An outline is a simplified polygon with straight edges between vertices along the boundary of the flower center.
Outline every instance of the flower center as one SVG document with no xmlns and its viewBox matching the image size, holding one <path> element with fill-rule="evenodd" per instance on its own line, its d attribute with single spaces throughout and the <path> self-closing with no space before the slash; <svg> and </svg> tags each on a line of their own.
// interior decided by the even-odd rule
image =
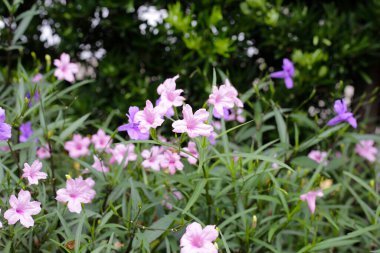
<svg viewBox="0 0 380 253">
<path fill-rule="evenodd" d="M 25 213 L 24 212 L 24 210 L 20 208 L 16 208 L 16 213 L 21 214 Z"/>
<path fill-rule="evenodd" d="M 197 248 L 202 248 L 203 246 L 203 240 L 200 236 L 196 236 L 194 237 L 193 237 L 192 241 L 192 245 Z"/>
</svg>

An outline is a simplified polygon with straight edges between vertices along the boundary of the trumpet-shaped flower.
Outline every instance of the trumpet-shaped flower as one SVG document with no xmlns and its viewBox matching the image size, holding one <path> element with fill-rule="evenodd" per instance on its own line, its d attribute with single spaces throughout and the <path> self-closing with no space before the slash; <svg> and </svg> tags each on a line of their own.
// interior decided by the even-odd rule
<svg viewBox="0 0 380 253">
<path fill-rule="evenodd" d="M 139 128 L 142 134 L 143 133 L 148 133 L 151 127 L 152 128 L 156 129 L 159 125 L 160 127 L 164 121 L 162 118 L 161 110 L 157 107 L 153 107 L 153 105 L 148 99 L 146 102 L 146 106 L 142 111 L 138 111 L 135 115 L 135 119 L 139 124 Z"/>
<path fill-rule="evenodd" d="M 11 195 L 9 201 L 11 208 L 7 210 L 4 214 L 4 218 L 8 220 L 8 223 L 12 225 L 19 221 L 24 227 L 28 228 L 34 225 L 34 221 L 31 215 L 37 215 L 41 210 L 41 206 L 40 208 L 41 203 L 37 201 L 31 201 L 31 195 L 29 191 L 20 190 L 17 198 L 15 195 Z"/>
<path fill-rule="evenodd" d="M 139 108 L 135 106 L 131 106 L 130 108 L 129 106 L 129 114 L 126 114 L 129 120 L 129 123 L 127 124 L 121 125 L 123 126 L 118 127 L 118 131 L 127 131 L 129 137 L 133 140 L 145 140 L 149 139 L 149 132 L 143 133 L 141 132 L 139 128 L 139 124 L 135 118 L 136 113 L 139 111 Z"/>
<path fill-rule="evenodd" d="M 181 253 L 215 253 L 219 252 L 213 242 L 218 238 L 218 232 L 214 225 L 209 225 L 202 229 L 202 227 L 198 222 L 194 222 L 187 226 L 185 234 L 182 237 L 180 241 Z"/>
<path fill-rule="evenodd" d="M 68 208 L 70 212 L 80 213 L 82 209 L 81 203 L 86 204 L 90 203 L 92 201 L 96 194 L 95 190 L 92 189 L 95 183 L 90 177 L 85 180 L 81 177 L 79 177 L 75 179 L 70 178 L 66 182 L 66 188 L 60 189 L 57 191 L 57 195 L 56 200 L 60 202 L 67 203 Z"/>
<path fill-rule="evenodd" d="M 70 57 L 67 53 L 62 53 L 60 57 L 60 59 L 56 59 L 54 60 L 54 64 L 57 68 L 54 73 L 58 80 L 65 80 L 69 82 L 74 82 L 75 78 L 74 74 L 78 73 L 79 69 L 78 64 L 70 62 Z"/>
<path fill-rule="evenodd" d="M 308 155 L 309 158 L 320 164 L 320 163 L 327 164 L 327 152 L 323 152 L 316 150 L 312 150 Z"/>
<path fill-rule="evenodd" d="M 5 123 L 6 118 L 5 111 L 4 109 L 0 107 L 0 141 L 6 141 L 11 138 L 11 126 L 9 124 Z"/>
<path fill-rule="evenodd" d="M 24 163 L 22 178 L 27 178 L 29 185 L 35 184 L 38 185 L 38 180 L 47 178 L 47 174 L 45 172 L 41 172 L 42 167 L 42 163 L 38 160 L 35 160 L 32 164 L 32 165 L 27 164 L 29 163 Z"/>
<path fill-rule="evenodd" d="M 162 168 L 167 169 L 171 175 L 176 174 L 174 173 L 178 170 L 183 170 L 184 165 L 183 164 L 180 159 L 180 156 L 176 153 L 169 151 L 171 150 L 166 150 L 168 151 L 165 151 L 160 163 Z"/>
<path fill-rule="evenodd" d="M 175 82 L 179 77 L 179 75 L 174 76 L 176 77 L 166 79 L 163 83 L 158 86 L 157 91 L 160 96 L 161 94 L 160 98 L 159 107 L 163 113 L 165 115 L 168 110 L 168 109 L 173 107 L 173 106 L 177 107 L 183 105 L 185 98 L 180 94 L 184 91 L 181 89 L 176 89 L 176 82 Z"/>
<path fill-rule="evenodd" d="M 284 79 L 287 90 L 293 88 L 294 84 L 293 83 L 293 79 L 292 79 L 294 75 L 295 69 L 293 64 L 289 59 L 285 58 L 284 60 L 283 58 L 283 67 L 282 65 L 283 70 L 281 71 L 271 73 L 270 76 L 272 78 L 279 78 Z"/>
<path fill-rule="evenodd" d="M 355 152 L 364 158 L 371 162 L 373 162 L 376 160 L 376 156 L 378 152 L 377 148 L 373 145 L 376 143 L 372 140 L 361 140 L 355 147 Z"/>
<path fill-rule="evenodd" d="M 36 83 L 40 82 L 43 78 L 43 75 L 41 73 L 37 73 L 34 77 L 33 75 L 32 82 Z"/>
<path fill-rule="evenodd" d="M 190 138 L 194 138 L 198 136 L 206 136 L 206 137 L 210 136 L 213 130 L 213 126 L 203 123 L 208 119 L 209 115 L 205 109 L 201 109 L 197 110 L 194 114 L 190 105 L 187 104 L 183 106 L 183 115 L 184 119 L 175 121 L 172 125 L 173 129 L 173 132 L 178 133 L 187 133 Z"/>
<path fill-rule="evenodd" d="M 50 150 L 48 145 L 44 145 L 46 146 L 39 147 L 36 152 L 36 154 L 39 159 L 43 159 L 50 158 L 51 156 Z"/>
<path fill-rule="evenodd" d="M 154 146 L 149 150 L 143 150 L 141 154 L 144 159 L 146 159 L 142 162 L 142 166 L 145 168 L 149 168 L 155 171 L 159 171 L 160 169 L 160 165 L 162 158 L 161 151 L 160 147 L 156 146 Z"/>
<path fill-rule="evenodd" d="M 209 97 L 208 102 L 208 104 L 213 105 L 214 107 L 213 115 L 218 118 L 225 116 L 226 109 L 232 109 L 235 105 L 238 107 L 243 107 L 243 103 L 242 102 L 238 97 L 238 93 L 237 91 L 232 85 L 228 79 L 226 79 L 224 84 L 222 85 L 218 88 L 217 86 L 213 86 L 212 92 Z"/>
<path fill-rule="evenodd" d="M 77 158 L 83 156 L 85 156 L 89 154 L 89 148 L 88 148 L 91 142 L 89 138 L 87 137 L 83 137 L 79 134 L 74 134 L 73 138 L 72 140 L 65 143 L 64 145 L 65 151 L 66 149 L 69 153 L 69 156 L 73 158 Z"/>
<path fill-rule="evenodd" d="M 105 133 L 103 129 L 99 129 L 95 135 L 92 135 L 91 140 L 94 145 L 95 149 L 99 150 L 103 150 L 104 149 L 109 145 L 111 144 L 111 137 Z"/>
<path fill-rule="evenodd" d="M 135 146 L 132 144 L 116 144 L 116 146 L 112 149 L 110 151 L 112 155 L 110 162 L 112 165 L 115 161 L 119 164 L 122 164 L 123 160 L 124 162 L 124 166 L 127 166 L 128 162 L 131 161 L 135 161 L 137 158 L 137 156 L 135 152 L 134 153 Z"/>
<path fill-rule="evenodd" d="M 311 191 L 301 195 L 300 198 L 300 200 L 305 201 L 307 202 L 308 206 L 309 209 L 312 214 L 315 212 L 316 206 L 316 198 L 319 197 L 323 197 L 323 192 L 322 190 L 318 190 L 316 191 Z"/>
<path fill-rule="evenodd" d="M 347 111 L 347 106 L 345 101 L 343 100 L 336 100 L 334 104 L 334 111 L 336 112 L 337 116 L 333 117 L 332 119 L 328 121 L 327 125 L 332 126 L 336 125 L 342 122 L 346 122 L 350 124 L 353 128 L 357 128 L 357 122 L 354 116 L 353 117 L 353 113 Z"/>
<path fill-rule="evenodd" d="M 32 130 L 31 122 L 28 122 L 21 124 L 20 128 L 20 132 L 19 141 L 23 143 L 28 141 L 28 140 L 33 133 L 33 128 Z"/>
<path fill-rule="evenodd" d="M 181 152 L 181 156 L 186 157 L 189 163 L 192 164 L 196 164 L 198 159 L 199 154 L 197 150 L 197 147 L 195 142 L 190 141 L 188 144 L 188 146 L 182 149 L 188 153 L 183 152 Z"/>
<path fill-rule="evenodd" d="M 93 158 L 94 160 L 94 164 L 93 162 L 92 167 L 96 169 L 97 171 L 104 172 L 109 172 L 109 168 L 105 165 L 103 161 L 101 161 L 98 157 L 94 155 Z"/>
</svg>

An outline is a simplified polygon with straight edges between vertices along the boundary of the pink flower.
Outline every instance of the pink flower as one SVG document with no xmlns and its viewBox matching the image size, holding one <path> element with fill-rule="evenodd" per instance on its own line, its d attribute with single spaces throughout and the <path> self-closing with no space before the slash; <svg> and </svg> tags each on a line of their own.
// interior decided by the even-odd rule
<svg viewBox="0 0 380 253">
<path fill-rule="evenodd" d="M 32 82 L 37 83 L 42 80 L 43 76 L 42 74 L 38 73 L 32 78 Z"/>
<path fill-rule="evenodd" d="M 79 177 L 75 179 L 70 178 L 66 182 L 66 188 L 60 189 L 57 191 L 57 195 L 56 200 L 64 203 L 68 202 L 68 208 L 70 212 L 80 213 L 82 209 L 81 203 L 87 204 L 92 201 L 96 194 L 95 190 L 92 189 L 95 183 L 90 177 L 85 180 L 81 177 Z"/>
<path fill-rule="evenodd" d="M 188 147 L 183 148 L 183 150 L 191 154 L 192 155 L 186 154 L 188 153 L 181 152 L 181 156 L 186 157 L 189 163 L 191 164 L 195 164 L 197 163 L 197 159 L 199 155 L 197 150 L 196 143 L 191 141 L 188 143 Z"/>
<path fill-rule="evenodd" d="M 162 157 L 160 147 L 156 146 L 154 146 L 149 150 L 143 150 L 141 154 L 143 158 L 145 158 L 146 159 L 142 162 L 142 166 L 145 168 L 149 168 L 155 171 L 159 171 L 160 169 L 160 163 L 162 159 Z"/>
<path fill-rule="evenodd" d="M 85 156 L 89 154 L 89 150 L 88 148 L 90 144 L 90 139 L 87 137 L 81 138 L 83 137 L 79 134 L 75 134 L 72 141 L 69 141 L 64 144 L 64 148 L 69 152 L 69 156 L 73 158 L 77 158 L 83 156 Z"/>
<path fill-rule="evenodd" d="M 11 195 L 9 201 L 11 208 L 7 210 L 4 214 L 4 218 L 8 220 L 8 223 L 12 225 L 19 221 L 24 227 L 28 228 L 34 225 L 34 221 L 31 215 L 37 215 L 41 210 L 41 206 L 40 208 L 41 203 L 37 201 L 31 201 L 31 195 L 29 191 L 20 190 L 17 199 L 15 195 Z"/>
<path fill-rule="evenodd" d="M 187 226 L 185 234 L 182 237 L 180 241 L 181 253 L 216 253 L 219 251 L 213 243 L 218 237 L 218 232 L 214 225 L 209 225 L 202 229 L 202 227 L 198 222 L 194 222 Z"/>
<path fill-rule="evenodd" d="M 218 134 L 214 131 L 213 130 L 208 138 L 209 141 L 211 145 L 215 145 L 216 143 L 216 141 Z"/>
<path fill-rule="evenodd" d="M 301 195 L 300 198 L 300 200 L 305 201 L 307 201 L 309 210 L 312 214 L 315 212 L 316 204 L 316 198 L 319 197 L 323 197 L 323 192 L 322 190 L 319 190 L 315 191 L 311 191 Z"/>
<path fill-rule="evenodd" d="M 176 153 L 170 151 L 170 150 L 166 150 L 168 151 L 165 151 L 162 159 L 160 165 L 161 163 L 162 168 L 167 169 L 171 175 L 175 174 L 176 170 L 182 170 L 184 166 L 182 162 L 180 160 L 180 156 Z"/>
<path fill-rule="evenodd" d="M 148 100 L 146 102 L 146 106 L 143 110 L 136 113 L 135 115 L 135 119 L 139 124 L 139 128 L 142 134 L 143 133 L 148 133 L 150 128 L 156 128 L 159 126 L 161 126 L 164 121 L 161 114 L 160 109 L 157 107 L 153 107 L 152 103 Z"/>
<path fill-rule="evenodd" d="M 167 209 L 172 210 L 173 206 L 172 205 L 169 201 L 169 199 L 168 195 L 164 195 L 164 201 L 163 199 L 162 203 Z M 178 191 L 174 191 L 173 194 L 173 195 L 176 200 L 180 200 L 184 198 L 183 197 L 182 193 Z"/>
<path fill-rule="evenodd" d="M 238 107 L 243 107 L 243 103 L 242 102 L 238 97 L 238 93 L 236 89 L 231 84 L 228 79 L 226 79 L 224 84 L 219 87 L 214 86 L 210 95 L 208 101 L 209 104 L 214 106 L 214 116 L 218 117 L 219 118 L 223 116 L 224 114 L 224 109 L 232 109 L 235 105 Z"/>
<path fill-rule="evenodd" d="M 24 163 L 22 178 L 27 178 L 29 185 L 35 184 L 38 185 L 38 180 L 47 178 L 47 174 L 45 172 L 41 172 L 42 167 L 42 163 L 38 160 L 35 160 L 32 164 L 32 165 L 27 164 L 29 163 Z"/>
<path fill-rule="evenodd" d="M 37 149 L 36 154 L 39 159 L 43 159 L 50 158 L 51 156 L 50 149 L 49 151 L 49 147 L 50 146 L 47 145 L 43 146 Z"/>
<path fill-rule="evenodd" d="M 376 160 L 376 156 L 378 152 L 377 148 L 373 145 L 376 143 L 372 140 L 361 140 L 355 147 L 355 151 L 357 154 L 371 162 L 373 162 Z"/>
<path fill-rule="evenodd" d="M 99 129 L 96 134 L 92 136 L 91 140 L 94 145 L 95 149 L 100 150 L 102 150 L 108 146 L 106 145 L 110 145 L 111 143 L 111 137 L 104 132 L 104 130 L 100 129 Z"/>
<path fill-rule="evenodd" d="M 79 69 L 78 65 L 75 63 L 70 63 L 70 57 L 67 53 L 62 53 L 60 57 L 60 59 L 56 59 L 54 60 L 54 64 L 57 68 L 54 73 L 54 74 L 58 79 L 59 80 L 65 80 L 69 82 L 74 82 L 75 80 L 74 74 L 78 73 Z"/>
<path fill-rule="evenodd" d="M 109 172 L 109 168 L 106 166 L 105 166 L 104 162 L 100 160 L 97 156 L 94 155 L 93 158 L 94 160 L 94 164 L 93 162 L 92 167 L 96 169 L 97 171 L 102 172 Z"/>
<path fill-rule="evenodd" d="M 137 156 L 134 151 L 135 147 L 133 144 L 126 144 L 128 145 L 121 144 L 116 144 L 116 145 L 113 150 L 112 148 L 110 151 L 112 155 L 110 162 L 112 165 L 115 161 L 119 164 L 122 164 L 123 160 L 124 162 L 124 166 L 127 166 L 128 162 L 131 161 L 135 161 L 137 158 Z"/>
<path fill-rule="evenodd" d="M 190 138 L 194 138 L 198 136 L 206 136 L 206 137 L 210 136 L 212 131 L 213 131 L 213 127 L 203 122 L 208 119 L 209 115 L 205 109 L 201 109 L 197 110 L 194 114 L 190 105 L 187 104 L 183 106 L 183 111 L 182 111 L 184 119 L 175 121 L 172 125 L 173 129 L 173 132 L 178 133 L 187 133 Z"/>
<path fill-rule="evenodd" d="M 176 77 L 166 79 L 163 84 L 160 84 L 157 89 L 158 94 L 161 95 L 159 104 L 159 108 L 160 108 L 162 113 L 165 114 L 167 113 L 168 109 L 174 106 L 177 107 L 183 105 L 185 98 L 180 94 L 184 91 L 181 89 L 176 89 L 176 85 L 175 81 L 179 78 L 179 75 L 175 76 Z"/>
<path fill-rule="evenodd" d="M 312 150 L 308 155 L 308 157 L 318 163 L 322 163 L 326 165 L 327 163 L 326 157 L 327 159 L 327 154 L 326 152 L 322 152 L 317 150 Z"/>
</svg>

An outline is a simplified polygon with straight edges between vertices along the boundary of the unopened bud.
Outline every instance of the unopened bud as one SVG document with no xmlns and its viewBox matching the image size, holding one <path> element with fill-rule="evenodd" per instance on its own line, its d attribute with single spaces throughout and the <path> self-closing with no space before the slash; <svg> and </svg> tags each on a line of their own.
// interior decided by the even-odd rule
<svg viewBox="0 0 380 253">
<path fill-rule="evenodd" d="M 251 227 L 255 229 L 257 225 L 257 219 L 256 215 L 253 215 L 252 219 L 252 223 Z"/>
</svg>

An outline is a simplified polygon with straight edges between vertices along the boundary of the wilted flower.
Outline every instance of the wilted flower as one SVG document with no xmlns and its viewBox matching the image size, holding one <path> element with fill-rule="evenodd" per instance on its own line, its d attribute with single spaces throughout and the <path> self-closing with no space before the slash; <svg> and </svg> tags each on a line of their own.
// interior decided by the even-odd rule
<svg viewBox="0 0 380 253">
<path fill-rule="evenodd" d="M 186 157 L 189 163 L 192 164 L 196 164 L 198 159 L 197 159 L 199 155 L 197 149 L 196 143 L 191 141 L 188 143 L 188 147 L 183 148 L 183 150 L 191 154 L 191 155 L 188 154 L 184 152 L 180 152 L 181 156 Z"/>
<path fill-rule="evenodd" d="M 357 128 L 357 122 L 353 115 L 353 113 L 347 111 L 347 106 L 344 100 L 336 100 L 334 104 L 334 111 L 336 112 L 337 116 L 328 121 L 327 125 L 332 126 L 336 125 L 342 122 L 346 122 L 350 124 L 353 128 Z"/>
<path fill-rule="evenodd" d="M 312 150 L 308 155 L 308 157 L 318 163 L 328 164 L 327 163 L 327 152 L 323 152 L 316 150 Z"/>
<path fill-rule="evenodd" d="M 152 128 L 156 129 L 159 125 L 160 127 L 164 121 L 161 114 L 160 109 L 157 107 L 153 107 L 153 105 L 148 99 L 146 102 L 146 106 L 142 111 L 138 111 L 135 115 L 135 119 L 139 124 L 139 128 L 142 133 L 148 133 L 151 127 Z"/>
<path fill-rule="evenodd" d="M 22 178 L 27 178 L 29 185 L 35 184 L 38 185 L 38 180 L 47 178 L 47 174 L 45 172 L 41 172 L 42 167 L 42 163 L 38 160 L 35 160 L 32 164 L 32 165 L 27 164 L 29 163 L 24 163 Z"/>
<path fill-rule="evenodd" d="M 69 211 L 71 212 L 80 213 L 82 209 L 81 203 L 87 204 L 91 202 L 97 193 L 92 189 L 95 183 L 90 177 L 85 180 L 81 177 L 79 177 L 75 179 L 69 178 L 66 182 L 66 188 L 60 189 L 57 191 L 57 195 L 56 200 L 60 202 L 66 203 L 67 201 Z"/>
<path fill-rule="evenodd" d="M 109 168 L 106 166 L 105 166 L 104 162 L 100 160 L 97 156 L 93 155 L 94 163 L 93 162 L 92 167 L 96 169 L 97 171 L 104 172 L 109 172 Z"/>
<path fill-rule="evenodd" d="M 294 75 L 295 69 L 293 64 L 289 59 L 285 58 L 283 60 L 283 67 L 282 65 L 283 70 L 281 71 L 271 73 L 270 76 L 272 78 L 279 78 L 284 79 L 287 90 L 293 88 L 293 79 L 292 79 Z"/>
<path fill-rule="evenodd" d="M 181 253 L 215 253 L 219 252 L 213 242 L 218 238 L 218 232 L 214 225 L 209 225 L 202 229 L 202 227 L 198 222 L 194 222 L 187 226 L 185 234 L 182 237 L 180 241 Z"/>
<path fill-rule="evenodd" d="M 34 221 L 32 215 L 38 214 L 41 210 L 41 206 L 40 208 L 41 203 L 37 201 L 31 201 L 31 195 L 29 191 L 20 190 L 17 198 L 15 195 L 11 195 L 9 201 L 11 208 L 7 210 L 4 214 L 4 218 L 8 220 L 8 223 L 12 225 L 19 221 L 24 227 L 28 228 L 34 225 Z"/>
<path fill-rule="evenodd" d="M 376 143 L 372 140 L 361 140 L 355 147 L 355 151 L 357 154 L 371 162 L 373 162 L 376 160 L 376 156 L 378 152 L 377 148 L 373 145 Z"/>
<path fill-rule="evenodd" d="M 316 198 L 319 197 L 323 197 L 323 192 L 322 190 L 318 190 L 316 191 L 311 191 L 301 195 L 300 198 L 300 200 L 305 201 L 307 202 L 308 206 L 309 209 L 312 214 L 315 212 L 316 204 Z"/>
<path fill-rule="evenodd" d="M 94 145 L 95 149 L 99 150 L 103 150 L 104 149 L 109 145 L 111 144 L 111 137 L 105 133 L 103 129 L 99 129 L 95 135 L 92 135 L 91 140 Z"/>
<path fill-rule="evenodd" d="M 60 59 L 56 59 L 54 60 L 54 64 L 57 68 L 54 73 L 58 80 L 65 80 L 69 82 L 74 82 L 75 80 L 74 74 L 78 73 L 79 69 L 78 64 L 70 62 L 70 57 L 67 53 L 62 53 L 60 57 Z"/>
<path fill-rule="evenodd" d="M 74 134 L 73 138 L 71 141 L 67 141 L 64 145 L 65 151 L 66 149 L 69 153 L 69 156 L 73 158 L 77 158 L 83 156 L 85 156 L 89 154 L 89 150 L 88 148 L 91 142 L 89 138 L 87 137 L 83 137 L 79 134 Z"/>
<path fill-rule="evenodd" d="M 329 179 L 326 179 L 320 182 L 320 188 L 323 190 L 325 190 L 331 187 L 333 183 L 333 180 Z"/>
<path fill-rule="evenodd" d="M 33 133 L 33 128 L 32 130 L 31 122 L 28 122 L 21 124 L 20 128 L 20 132 L 19 141 L 23 143 L 28 141 L 28 140 Z"/>
<path fill-rule="evenodd" d="M 126 114 L 129 120 L 129 123 L 127 124 L 121 125 L 123 126 L 118 127 L 118 131 L 127 131 L 129 137 L 133 140 L 145 140 L 149 139 L 149 132 L 144 133 L 143 134 L 139 128 L 139 124 L 137 120 L 135 118 L 136 113 L 139 111 L 139 108 L 135 106 L 131 106 L 130 108 L 129 106 L 129 114 Z"/>
<path fill-rule="evenodd" d="M 168 151 L 165 151 L 160 163 L 162 168 L 167 169 L 168 169 L 169 173 L 173 175 L 178 170 L 183 170 L 184 165 L 183 164 L 180 159 L 180 156 L 176 153 L 169 151 L 171 150 L 166 150 Z"/>
<path fill-rule="evenodd" d="M 141 154 L 144 159 L 146 159 L 142 162 L 142 166 L 145 168 L 149 168 L 155 171 L 159 171 L 160 169 L 160 165 L 162 158 L 160 147 L 156 146 L 154 146 L 149 150 L 143 150 Z"/>
<path fill-rule="evenodd" d="M 36 152 L 36 154 L 39 159 L 43 159 L 50 158 L 51 156 L 50 150 L 48 145 L 44 145 L 46 146 L 39 147 Z"/>
<path fill-rule="evenodd" d="M 6 118 L 5 111 L 4 109 L 0 107 L 0 141 L 6 141 L 11 138 L 11 126 L 9 124 L 5 123 Z"/>
<path fill-rule="evenodd" d="M 219 118 L 223 117 L 226 111 L 224 110 L 228 109 L 232 109 L 235 105 L 238 107 L 243 107 L 243 103 L 242 102 L 238 97 L 238 93 L 236 89 L 231 84 L 228 79 L 226 79 L 224 84 L 219 87 L 213 86 L 212 92 L 209 97 L 208 102 L 208 104 L 213 105 L 214 107 L 213 115 L 218 118 Z"/>
</svg>

